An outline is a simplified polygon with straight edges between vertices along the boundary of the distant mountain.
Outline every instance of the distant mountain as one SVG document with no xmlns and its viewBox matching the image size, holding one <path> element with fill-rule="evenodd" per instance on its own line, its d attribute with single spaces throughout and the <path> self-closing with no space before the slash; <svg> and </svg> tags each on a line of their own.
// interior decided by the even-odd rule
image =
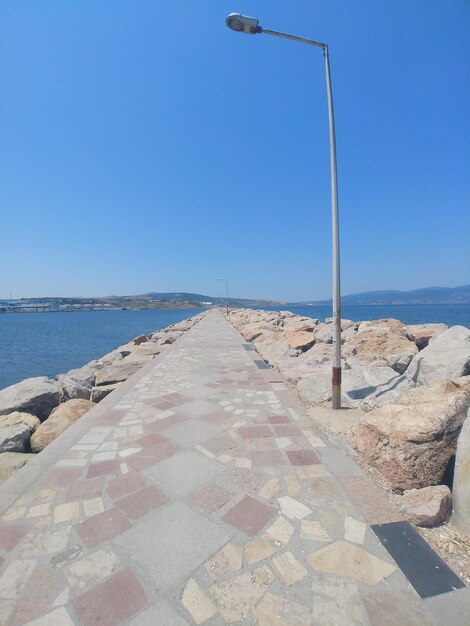
<svg viewBox="0 0 470 626">
<path fill-rule="evenodd" d="M 470 304 L 470 285 L 465 285 L 452 288 L 434 287 L 419 289 L 408 291 L 391 290 L 375 291 L 346 295 L 341 298 L 342 305 L 384 305 L 417 304 L 421 305 L 428 304 Z M 332 301 L 331 300 L 315 300 L 296 304 L 330 305 Z"/>
<path fill-rule="evenodd" d="M 121 300 L 126 299 L 133 300 L 146 300 L 156 302 L 195 303 L 193 304 L 209 303 L 219 305 L 225 304 L 225 297 L 213 296 L 208 295 L 184 292 L 150 292 L 142 295 L 126 296 L 110 296 L 108 300 L 115 298 Z M 228 302 L 230 306 L 275 306 L 282 303 L 270 300 L 250 299 L 237 298 L 229 297 Z"/>
</svg>

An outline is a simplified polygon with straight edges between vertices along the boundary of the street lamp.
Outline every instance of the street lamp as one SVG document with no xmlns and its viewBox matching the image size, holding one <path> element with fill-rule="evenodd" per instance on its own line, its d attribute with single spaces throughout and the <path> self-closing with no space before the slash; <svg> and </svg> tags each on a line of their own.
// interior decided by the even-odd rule
<svg viewBox="0 0 470 626">
<path fill-rule="evenodd" d="M 338 216 L 338 197 L 335 132 L 333 101 L 329 60 L 328 45 L 320 42 L 280 32 L 265 29 L 260 26 L 258 19 L 232 12 L 226 19 L 227 26 L 237 32 L 242 32 L 248 34 L 267 34 L 314 46 L 323 49 L 325 64 L 327 94 L 329 121 L 330 155 L 331 183 L 332 213 L 332 257 L 333 279 L 333 352 L 332 375 L 332 409 L 341 409 L 341 314 L 340 291 L 339 223 Z"/>
<path fill-rule="evenodd" d="M 219 278 L 215 279 L 218 281 L 225 282 L 226 288 L 226 313 L 228 317 L 228 281 L 225 279 Z"/>
</svg>

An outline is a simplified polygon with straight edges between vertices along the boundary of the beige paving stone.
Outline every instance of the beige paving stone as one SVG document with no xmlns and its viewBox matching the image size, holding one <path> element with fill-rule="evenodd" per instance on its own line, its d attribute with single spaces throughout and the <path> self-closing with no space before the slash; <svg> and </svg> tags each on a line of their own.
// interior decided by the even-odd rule
<svg viewBox="0 0 470 626">
<path fill-rule="evenodd" d="M 298 496 L 301 492 L 301 485 L 297 476 L 295 475 L 288 475 L 283 477 L 284 479 L 289 496 L 293 497 Z"/>
<path fill-rule="evenodd" d="M 314 432 L 309 430 L 304 430 L 301 432 L 303 432 L 308 441 L 312 447 L 317 448 L 325 447 L 327 445 L 317 436 L 316 436 Z"/>
<path fill-rule="evenodd" d="M 200 445 L 196 445 L 195 448 L 197 450 L 203 454 L 207 457 L 213 459 L 215 458 L 215 455 L 211 452 Z"/>
<path fill-rule="evenodd" d="M 262 539 L 255 539 L 245 543 L 245 547 L 249 564 L 255 563 L 271 556 L 275 553 L 275 548 L 269 543 Z"/>
<path fill-rule="evenodd" d="M 227 464 L 233 461 L 233 457 L 229 455 L 225 454 L 218 456 L 217 459 L 218 461 L 222 463 Z"/>
<path fill-rule="evenodd" d="M 291 552 L 286 552 L 284 553 L 273 557 L 271 563 L 274 570 L 285 585 L 291 586 L 306 576 L 308 573 L 306 569 L 295 557 Z"/>
<path fill-rule="evenodd" d="M 251 571 L 244 573 L 228 581 L 223 582 L 213 586 L 209 590 L 215 601 L 216 605 L 227 623 L 241 622 L 249 613 L 273 581 L 273 576 L 271 571 L 266 567 L 262 567 Z"/>
<path fill-rule="evenodd" d="M 38 517 L 39 517 L 50 514 L 51 510 L 51 504 L 45 503 L 47 504 L 40 504 L 32 506 L 29 511 L 27 517 L 31 518 Z"/>
<path fill-rule="evenodd" d="M 377 558 L 362 548 L 340 540 L 322 549 L 307 556 L 307 560 L 312 568 L 315 570 L 333 574 L 374 585 L 380 582 L 396 570 L 395 567 Z"/>
<path fill-rule="evenodd" d="M 278 438 L 275 438 L 275 442 L 278 449 L 284 449 L 292 445 L 292 440 L 287 437 L 282 437 Z"/>
<path fill-rule="evenodd" d="M 79 518 L 79 501 L 75 502 L 67 503 L 64 504 L 56 505 L 54 509 L 54 523 L 56 524 L 73 520 Z"/>
<path fill-rule="evenodd" d="M 252 465 L 251 459 L 241 457 L 237 457 L 236 459 L 235 457 L 235 466 L 239 468 L 248 469 L 250 469 Z"/>
<path fill-rule="evenodd" d="M 73 591 L 81 591 L 105 581 L 122 567 L 117 556 L 110 547 L 106 546 L 77 560 L 71 562 L 62 568 L 69 584 Z"/>
<path fill-rule="evenodd" d="M 83 501 L 84 512 L 86 517 L 90 517 L 100 513 L 104 511 L 104 504 L 102 498 L 98 497 L 92 499 Z"/>
<path fill-rule="evenodd" d="M 279 493 L 280 486 L 279 485 L 279 480 L 276 478 L 272 478 L 259 490 L 258 495 L 268 500 L 272 498 Z"/>
<path fill-rule="evenodd" d="M 330 626 L 334 625 L 363 626 L 369 623 L 356 582 L 335 576 L 326 575 L 322 574 L 314 577 L 312 585 L 313 596 L 312 611 L 315 626 Z M 407 622 L 402 622 L 399 624 L 404 626 Z"/>
<path fill-rule="evenodd" d="M 328 533 L 322 526 L 319 521 L 301 520 L 301 527 L 300 536 L 305 539 L 316 541 L 327 542 L 331 542 L 332 540 Z"/>
<path fill-rule="evenodd" d="M 30 531 L 23 540 L 19 547 L 20 556 L 28 558 L 40 556 L 47 554 L 52 554 L 65 550 L 70 535 L 71 527 L 65 526 L 58 528 L 49 526 L 45 528 L 35 528 Z"/>
<path fill-rule="evenodd" d="M 316 517 L 321 524 L 327 528 L 331 529 L 335 529 L 339 530 L 340 526 L 340 522 L 337 514 L 333 511 L 325 511 L 324 510 L 316 512 Z M 341 522 L 342 524 L 342 517 Z"/>
<path fill-rule="evenodd" d="M 37 518 L 37 522 L 34 525 L 35 528 L 45 528 L 50 526 L 53 522 L 53 516 L 51 515 L 48 515 Z"/>
<path fill-rule="evenodd" d="M 129 473 L 129 469 L 127 464 L 128 463 L 124 462 L 120 464 L 121 473 L 124 474 L 125 474 Z"/>
<path fill-rule="evenodd" d="M 294 527 L 284 518 L 280 515 L 275 522 L 265 531 L 265 536 L 272 541 L 277 545 L 282 545 L 287 546 L 288 543 L 294 531 Z"/>
<path fill-rule="evenodd" d="M 119 456 L 122 458 L 126 458 L 138 452 L 142 449 L 138 448 L 134 447 L 135 448 L 127 448 L 120 451 L 119 452 Z"/>
<path fill-rule="evenodd" d="M 23 560 L 13 560 L 7 567 L 0 579 L 0 599 L 16 599 L 20 594 L 22 589 L 26 583 L 34 568 L 36 562 L 34 560 L 27 559 Z"/>
<path fill-rule="evenodd" d="M 346 517 L 344 521 L 345 535 L 344 537 L 346 541 L 353 542 L 361 545 L 364 543 L 366 528 L 367 528 L 366 524 L 361 521 L 354 519 L 350 517 Z"/>
<path fill-rule="evenodd" d="M 205 564 L 205 568 L 213 580 L 218 580 L 227 576 L 228 574 L 241 569 L 243 562 L 243 547 L 230 543 L 228 543 L 218 552 L 216 556 Z"/>
<path fill-rule="evenodd" d="M 39 618 L 24 624 L 24 626 L 74 626 L 74 623 L 71 618 L 67 610 L 63 606 Z"/>
<path fill-rule="evenodd" d="M 330 474 L 326 467 L 320 464 L 314 464 L 316 465 L 304 466 L 298 466 L 295 468 L 298 476 L 300 480 L 305 480 L 313 478 L 319 478 L 329 476 Z"/>
<path fill-rule="evenodd" d="M 256 616 L 258 626 L 312 626 L 312 612 L 307 607 L 285 599 L 267 591 L 263 598 L 256 608 L 254 612 Z"/>
<path fill-rule="evenodd" d="M 187 582 L 182 597 L 182 604 L 189 613 L 198 626 L 213 616 L 217 611 L 214 605 L 194 579 L 190 578 Z"/>
<path fill-rule="evenodd" d="M 283 513 L 291 519 L 302 519 L 306 517 L 312 513 L 312 509 L 311 509 L 299 501 L 294 499 L 289 496 L 284 496 L 277 499 Z"/>
<path fill-rule="evenodd" d="M 2 521 L 9 522 L 14 521 L 20 518 L 24 515 L 26 511 L 26 507 L 22 506 L 24 507 L 16 507 L 18 508 L 11 509 L 2 517 Z"/>
</svg>

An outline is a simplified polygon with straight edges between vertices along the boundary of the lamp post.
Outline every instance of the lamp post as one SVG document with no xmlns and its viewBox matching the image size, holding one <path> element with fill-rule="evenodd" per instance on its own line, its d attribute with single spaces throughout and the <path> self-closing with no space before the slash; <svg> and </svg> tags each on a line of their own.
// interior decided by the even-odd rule
<svg viewBox="0 0 470 626">
<path fill-rule="evenodd" d="M 223 282 L 225 282 L 226 290 L 226 314 L 228 317 L 228 281 L 225 279 L 219 278 L 215 280 L 217 280 Z"/>
<path fill-rule="evenodd" d="M 265 29 L 260 26 L 258 19 L 235 13 L 231 13 L 226 19 L 227 26 L 237 32 L 242 32 L 246 34 L 266 34 L 306 44 L 323 49 L 325 64 L 329 125 L 330 153 L 331 185 L 332 213 L 332 251 L 333 297 L 333 352 L 332 375 L 332 409 L 341 409 L 341 314 L 340 291 L 340 266 L 339 243 L 338 199 L 335 128 L 332 90 L 329 59 L 328 44 L 280 32 Z"/>
</svg>

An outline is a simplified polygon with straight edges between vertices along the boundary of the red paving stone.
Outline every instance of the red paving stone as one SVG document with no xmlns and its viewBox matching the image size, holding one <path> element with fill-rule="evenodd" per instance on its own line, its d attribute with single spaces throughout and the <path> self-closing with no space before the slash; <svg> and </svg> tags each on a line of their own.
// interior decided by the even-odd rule
<svg viewBox="0 0 470 626">
<path fill-rule="evenodd" d="M 192 504 L 202 511 L 207 513 L 211 513 L 218 509 L 228 502 L 232 498 L 234 494 L 220 485 L 214 484 L 203 489 L 192 496 L 191 499 Z"/>
<path fill-rule="evenodd" d="M 42 565 L 37 568 L 27 582 L 23 589 L 22 599 L 16 605 L 14 614 L 11 619 L 10 626 L 21 626 L 47 613 L 49 606 L 61 591 L 64 585 L 57 574 L 50 565 Z"/>
<path fill-rule="evenodd" d="M 250 455 L 252 462 L 256 465 L 264 466 L 277 465 L 281 465 L 286 464 L 286 459 L 279 450 L 269 450 L 267 451 L 252 451 Z"/>
<path fill-rule="evenodd" d="M 180 405 L 189 402 L 190 400 L 183 395 L 179 393 L 175 392 L 162 397 L 162 398 L 165 402 L 169 402 L 173 405 Z"/>
<path fill-rule="evenodd" d="M 160 434 L 152 433 L 135 440 L 135 444 L 145 448 L 159 444 L 165 443 L 169 441 L 168 438 Z"/>
<path fill-rule="evenodd" d="M 3 549 L 9 551 L 13 550 L 20 540 L 27 534 L 30 529 L 28 526 L 24 525 L 3 525 L 0 534 L 0 549 Z"/>
<path fill-rule="evenodd" d="M 156 509 L 169 500 L 166 494 L 155 486 L 149 485 L 129 495 L 122 498 L 116 502 L 116 506 L 120 508 L 129 518 L 136 519 L 149 512 Z"/>
<path fill-rule="evenodd" d="M 238 429 L 238 433 L 245 439 L 254 438 L 261 438 L 270 437 L 274 436 L 268 426 L 252 426 L 250 427 L 243 427 Z"/>
<path fill-rule="evenodd" d="M 84 626 L 114 626 L 121 624 L 144 608 L 147 604 L 144 591 L 132 570 L 126 569 L 89 591 L 74 599 L 72 604 Z"/>
<path fill-rule="evenodd" d="M 120 460 L 110 460 L 91 464 L 87 474 L 87 478 L 93 478 L 98 476 L 118 474 L 120 471 Z"/>
<path fill-rule="evenodd" d="M 220 454 L 224 452 L 231 450 L 237 446 L 239 443 L 227 434 L 222 434 L 207 440 L 205 440 L 202 445 L 206 449 L 215 454 Z"/>
<path fill-rule="evenodd" d="M 111 538 L 131 528 L 131 525 L 119 509 L 113 507 L 99 514 L 98 514 L 83 522 L 74 526 L 83 541 L 90 547 L 92 547 L 103 541 Z"/>
<path fill-rule="evenodd" d="M 106 479 L 103 476 L 89 479 L 78 480 L 71 484 L 67 492 L 67 500 L 75 500 L 91 498 L 101 496 L 103 492 Z"/>
<path fill-rule="evenodd" d="M 268 419 L 269 423 L 274 424 L 283 424 L 290 423 L 291 421 L 287 416 L 281 415 L 275 415 L 268 417 Z"/>
<path fill-rule="evenodd" d="M 253 535 L 258 533 L 270 521 L 277 511 L 272 507 L 262 503 L 249 496 L 245 496 L 241 501 L 226 514 L 222 518 L 222 520 L 248 535 Z"/>
<path fill-rule="evenodd" d="M 146 486 L 140 475 L 136 473 L 131 473 L 113 478 L 110 483 L 107 490 L 108 494 L 114 499 L 120 498 Z"/>
<path fill-rule="evenodd" d="M 298 436 L 302 434 L 298 428 L 292 424 L 281 424 L 273 426 L 276 436 Z"/>
<path fill-rule="evenodd" d="M 144 470 L 158 462 L 155 458 L 151 456 L 146 456 L 138 453 L 126 458 L 126 462 L 130 469 L 136 472 Z"/>
<path fill-rule="evenodd" d="M 307 465 L 311 465 L 320 463 L 320 460 L 313 450 L 307 450 L 301 450 L 287 451 L 287 455 L 291 464 L 296 466 Z"/>
</svg>

